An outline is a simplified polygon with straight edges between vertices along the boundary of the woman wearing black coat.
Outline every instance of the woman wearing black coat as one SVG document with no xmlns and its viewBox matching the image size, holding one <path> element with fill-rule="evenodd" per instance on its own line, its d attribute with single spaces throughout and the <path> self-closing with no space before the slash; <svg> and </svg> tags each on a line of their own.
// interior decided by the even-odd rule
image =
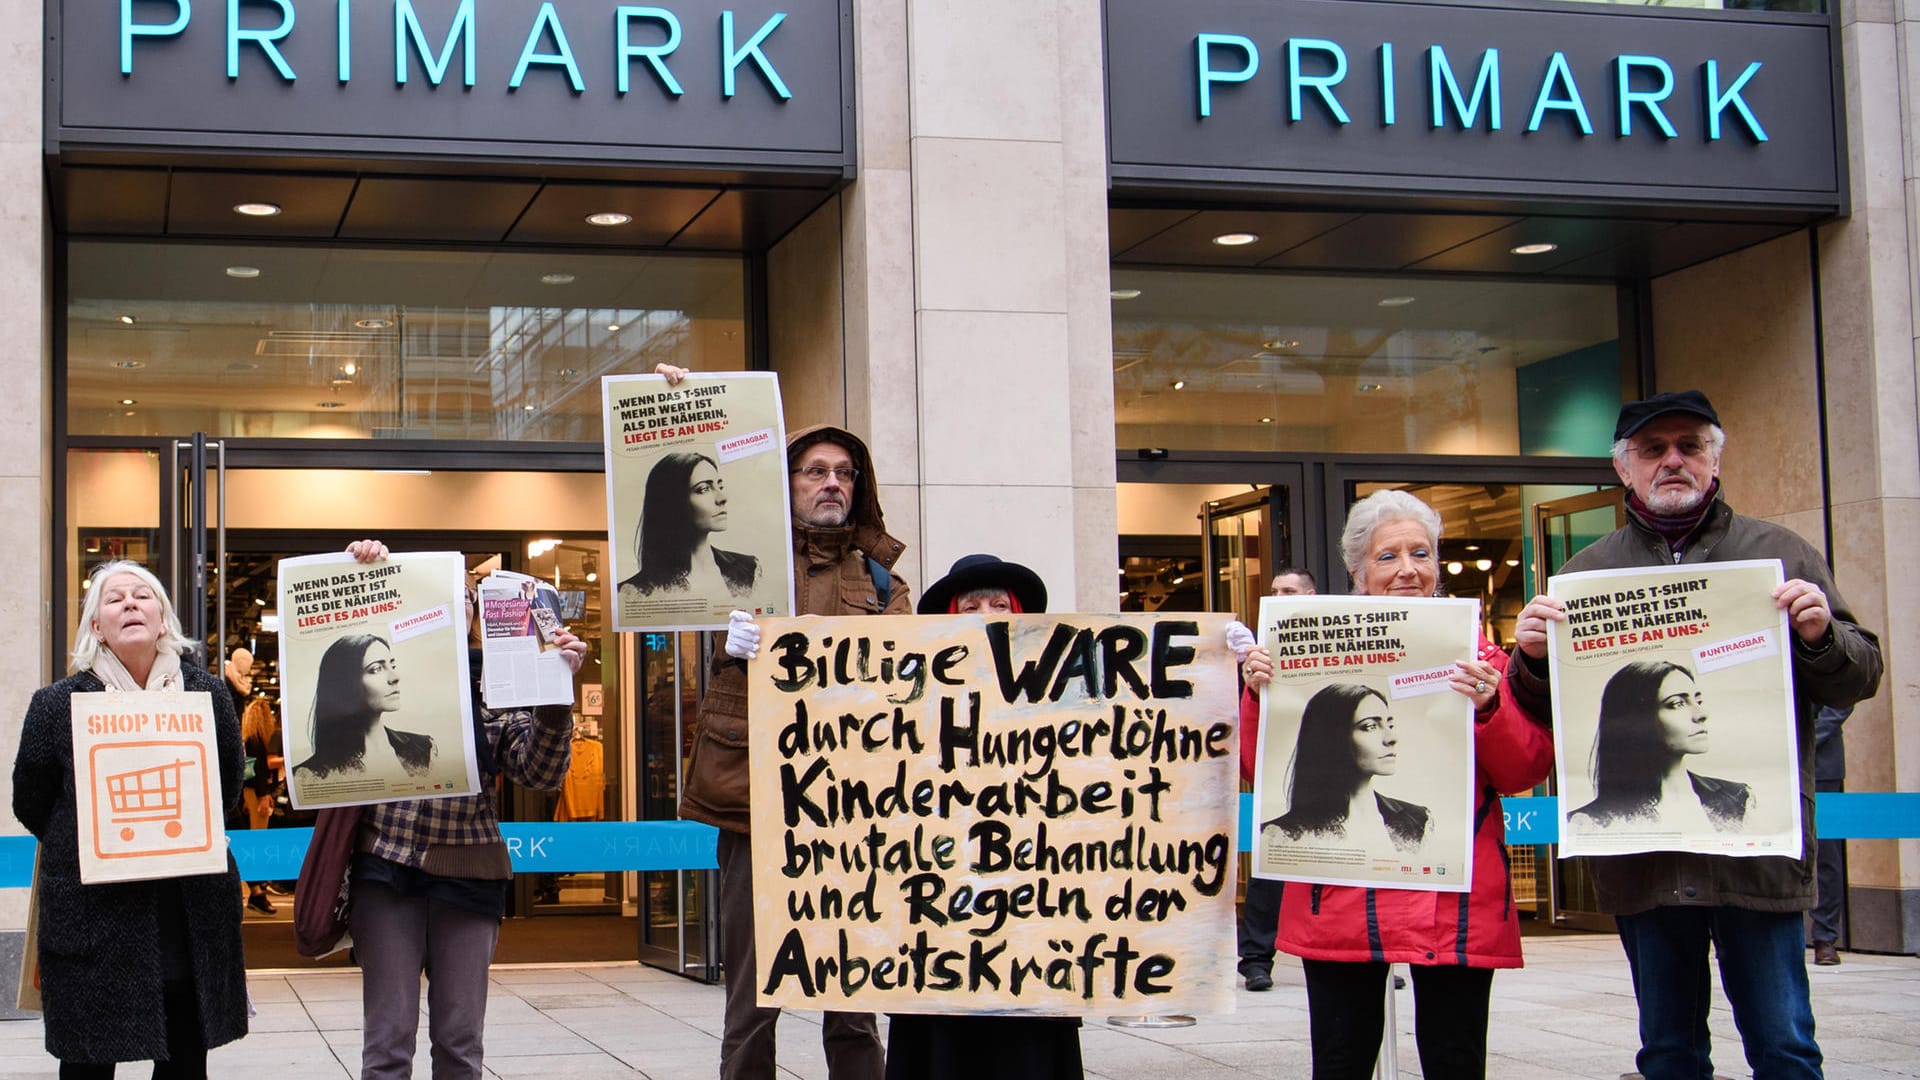
<svg viewBox="0 0 1920 1080">
<path fill-rule="evenodd" d="M 153 1059 L 156 1079 L 186 1080 L 206 1077 L 206 1050 L 238 1039 L 247 1033 L 240 878 L 230 855 L 223 873 L 108 884 L 84 885 L 80 879 L 71 733 L 71 694 L 109 690 L 181 690 L 211 693 L 223 799 L 228 809 L 240 798 L 242 758 L 239 723 L 221 679 L 180 660 L 190 645 L 158 580 L 138 563 L 112 561 L 94 572 L 70 662 L 76 673 L 33 694 L 14 768 L 13 813 L 40 840 L 38 949 L 47 1051 L 60 1060 L 61 1080 L 111 1078 L 115 1062 Z"/>
</svg>

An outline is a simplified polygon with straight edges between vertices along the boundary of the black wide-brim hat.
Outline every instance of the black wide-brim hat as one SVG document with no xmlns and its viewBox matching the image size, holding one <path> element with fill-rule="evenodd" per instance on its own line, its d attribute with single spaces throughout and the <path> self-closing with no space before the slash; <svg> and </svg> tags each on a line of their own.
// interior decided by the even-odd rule
<svg viewBox="0 0 1920 1080">
<path fill-rule="evenodd" d="M 1656 394 L 1648 399 L 1624 403 L 1618 417 L 1614 437 L 1616 441 L 1627 438 L 1656 418 L 1675 413 L 1693 415 L 1717 426 L 1720 422 L 1717 413 L 1704 394 L 1696 390 Z"/>
<path fill-rule="evenodd" d="M 977 589 L 1004 589 L 1017 599 L 1023 612 L 1045 612 L 1047 593 L 1043 581 L 1034 571 L 1020 564 L 1008 562 L 989 554 L 971 554 L 962 557 L 955 562 L 947 575 L 928 586 L 920 598 L 916 609 L 919 614 L 946 614 L 955 599 Z"/>
</svg>

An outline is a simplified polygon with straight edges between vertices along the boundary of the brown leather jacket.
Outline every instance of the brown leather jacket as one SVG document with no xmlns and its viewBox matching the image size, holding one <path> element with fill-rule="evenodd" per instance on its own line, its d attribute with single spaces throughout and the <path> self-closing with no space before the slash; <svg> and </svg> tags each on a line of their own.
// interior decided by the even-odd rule
<svg viewBox="0 0 1920 1080">
<path fill-rule="evenodd" d="M 1803 851 L 1799 860 L 1778 856 L 1739 857 L 1665 852 L 1585 858 L 1603 914 L 1632 915 L 1662 906 L 1723 906 L 1778 913 L 1809 910 L 1813 902 L 1815 862 L 1813 752 L 1814 715 L 1820 705 L 1849 706 L 1876 693 L 1883 663 L 1876 635 L 1858 625 L 1819 553 L 1796 533 L 1771 522 L 1736 514 L 1718 497 L 1683 549 L 1681 564 L 1780 558 L 1786 578 L 1810 581 L 1826 593 L 1832 609 L 1831 635 L 1825 643 L 1811 648 L 1795 636 L 1792 646 L 1792 668 L 1799 751 Z M 1671 565 L 1675 562 L 1663 538 L 1630 514 L 1629 524 L 1580 551 L 1561 572 Z M 1550 713 L 1545 663 L 1530 661 L 1516 651 L 1515 677 L 1509 681 L 1523 705 L 1544 716 Z M 1738 716 L 1727 720 L 1738 731 Z"/>
<path fill-rule="evenodd" d="M 821 425 L 790 434 L 787 453 L 790 463 L 815 442 L 829 440 L 847 449 L 859 471 L 848 526 L 822 529 L 794 522 L 794 613 L 803 615 L 912 614 L 909 585 L 891 570 L 905 546 L 885 531 L 870 454 L 862 441 L 843 429 Z M 693 751 L 680 800 L 680 816 L 741 834 L 749 831 L 748 729 L 745 663 L 726 655 L 716 644 L 705 694 L 701 700 Z M 878 596 L 869 558 L 888 570 L 888 595 Z"/>
</svg>

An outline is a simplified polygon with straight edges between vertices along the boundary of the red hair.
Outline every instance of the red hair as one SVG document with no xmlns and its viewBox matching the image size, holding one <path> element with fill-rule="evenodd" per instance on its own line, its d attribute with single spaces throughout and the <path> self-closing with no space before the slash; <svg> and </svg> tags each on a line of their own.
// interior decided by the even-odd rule
<svg viewBox="0 0 1920 1080">
<path fill-rule="evenodd" d="M 1010 590 L 1006 590 L 1009 607 L 1009 613 L 1016 614 L 1025 612 L 1017 596 Z M 948 614 L 959 614 L 958 606 L 963 596 L 956 596 L 949 601 Z"/>
</svg>

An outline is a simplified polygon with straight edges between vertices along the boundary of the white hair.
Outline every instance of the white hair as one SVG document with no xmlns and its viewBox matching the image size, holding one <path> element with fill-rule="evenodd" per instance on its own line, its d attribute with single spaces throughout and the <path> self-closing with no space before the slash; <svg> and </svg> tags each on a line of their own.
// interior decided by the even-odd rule
<svg viewBox="0 0 1920 1080">
<path fill-rule="evenodd" d="M 1394 521 L 1411 520 L 1423 526 L 1427 532 L 1433 561 L 1438 567 L 1438 549 L 1442 528 L 1442 519 L 1438 513 L 1417 497 L 1399 489 L 1383 489 L 1358 501 L 1351 507 L 1341 538 L 1341 547 L 1344 563 L 1358 590 L 1361 582 L 1361 567 L 1369 552 L 1374 533 L 1381 527 Z"/>
<path fill-rule="evenodd" d="M 1716 460 L 1722 455 L 1726 441 L 1726 435 L 1720 425 L 1702 421 L 1709 430 L 1707 448 Z M 1630 436 L 1614 441 L 1611 450 L 1611 455 L 1618 468 L 1624 469 L 1630 454 Z"/>
<path fill-rule="evenodd" d="M 193 640 L 185 636 L 170 598 L 158 578 L 141 564 L 128 560 L 114 560 L 101 565 L 92 573 L 79 619 L 70 656 L 70 671 L 91 670 L 97 660 L 102 643 L 93 626 L 99 612 L 104 583 L 112 576 L 123 574 L 134 576 L 154 592 L 160 603 L 163 630 L 155 646 L 161 652 L 186 654 L 195 646 Z"/>
</svg>

